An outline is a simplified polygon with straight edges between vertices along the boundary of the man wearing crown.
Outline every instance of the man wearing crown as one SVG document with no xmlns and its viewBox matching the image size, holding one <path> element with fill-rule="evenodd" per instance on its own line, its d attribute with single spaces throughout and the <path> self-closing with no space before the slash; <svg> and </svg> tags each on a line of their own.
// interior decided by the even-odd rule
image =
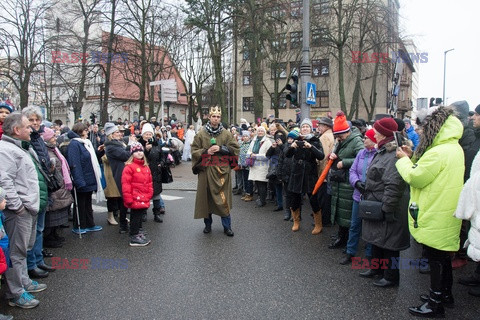
<svg viewBox="0 0 480 320">
<path fill-rule="evenodd" d="M 198 174 L 198 180 L 196 197 L 194 219 L 204 219 L 205 227 L 203 233 L 211 233 L 212 218 L 212 214 L 220 216 L 225 234 L 230 237 L 234 235 L 231 226 L 231 222 L 230 211 L 232 207 L 232 191 L 231 168 L 236 166 L 236 162 L 239 152 L 239 146 L 236 140 L 230 132 L 224 128 L 221 122 L 221 108 L 217 106 L 211 108 L 209 114 L 209 120 L 205 126 L 197 133 L 191 146 L 192 160 L 192 169 L 195 174 Z"/>
</svg>

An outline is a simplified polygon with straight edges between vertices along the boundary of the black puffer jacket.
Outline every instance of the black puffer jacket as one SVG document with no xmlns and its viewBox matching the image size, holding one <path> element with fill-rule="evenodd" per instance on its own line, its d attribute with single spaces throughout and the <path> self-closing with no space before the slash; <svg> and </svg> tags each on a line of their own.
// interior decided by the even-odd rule
<svg viewBox="0 0 480 320">
<path fill-rule="evenodd" d="M 46 173 L 51 172 L 51 168 L 50 159 L 46 145 L 43 139 L 40 135 L 40 133 L 43 133 L 43 125 L 38 132 L 32 128 L 32 132 L 30 136 L 31 140 L 30 142 L 37 155 L 38 155 L 39 161 L 41 164 L 42 168 Z"/>
<path fill-rule="evenodd" d="M 285 143 L 282 147 L 282 152 L 280 157 L 278 161 L 278 168 L 279 176 L 281 181 L 288 185 L 289 177 L 290 179 L 291 170 L 293 162 L 293 157 L 289 158 L 285 156 L 288 149 L 290 148 L 291 144 L 287 143 Z"/>
<path fill-rule="evenodd" d="M 266 153 L 266 157 L 270 159 L 269 167 L 267 177 L 273 174 L 273 177 L 269 178 L 272 183 L 278 184 L 282 182 L 281 176 L 280 165 L 280 158 L 284 157 L 284 149 L 283 147 L 286 141 L 286 137 L 283 132 L 277 131 L 274 136 L 274 141 L 277 141 L 278 138 L 282 141 L 282 145 L 274 147 L 273 146 L 268 149 Z"/>
<path fill-rule="evenodd" d="M 162 148 L 158 142 L 155 138 L 152 144 L 152 148 L 148 152 L 145 148 L 145 155 L 147 159 L 152 176 L 154 192 L 153 194 L 156 195 L 160 194 L 162 191 L 162 170 L 164 169 L 166 162 L 166 153 L 162 152 Z M 145 147 L 147 142 L 142 138 L 138 141 Z"/>
<path fill-rule="evenodd" d="M 125 163 L 130 157 L 130 153 L 127 149 L 126 145 L 121 141 L 117 140 L 105 141 L 105 153 L 110 164 L 111 170 L 119 191 L 122 195 L 122 188 L 121 179 L 124 167 L 125 167 Z"/>
<path fill-rule="evenodd" d="M 474 139 L 472 139 L 471 143 L 464 147 L 463 145 L 462 148 L 464 149 L 465 157 L 465 169 L 464 180 L 465 182 L 469 179 L 473 160 L 480 149 L 480 128 L 473 130 Z"/>
<path fill-rule="evenodd" d="M 318 179 L 317 166 L 317 160 L 322 160 L 324 157 L 323 149 L 318 138 L 314 136 L 312 136 L 302 141 L 308 141 L 312 146 L 311 148 L 299 147 L 295 148 L 289 147 L 285 155 L 289 158 L 292 158 L 291 171 L 288 184 L 288 191 L 294 193 L 309 193 L 313 192 L 314 187 Z"/>
</svg>

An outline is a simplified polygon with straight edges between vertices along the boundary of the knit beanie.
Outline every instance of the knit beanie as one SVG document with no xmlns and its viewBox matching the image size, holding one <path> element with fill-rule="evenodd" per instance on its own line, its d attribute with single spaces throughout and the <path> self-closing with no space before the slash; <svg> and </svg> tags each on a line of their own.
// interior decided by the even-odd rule
<svg viewBox="0 0 480 320">
<path fill-rule="evenodd" d="M 291 138 L 295 140 L 299 138 L 299 132 L 295 130 L 292 130 L 288 133 L 287 138 Z"/>
<path fill-rule="evenodd" d="M 475 108 L 475 112 L 478 114 L 480 114 L 480 104 Z"/>
<path fill-rule="evenodd" d="M 154 130 L 152 125 L 149 123 L 145 123 L 142 128 L 141 136 L 142 134 L 142 136 L 147 132 L 152 132 L 150 133 L 154 134 Z"/>
<path fill-rule="evenodd" d="M 141 143 L 137 142 L 133 143 L 130 147 L 130 153 L 132 154 L 138 151 L 142 151 L 143 153 L 144 149 Z"/>
<path fill-rule="evenodd" d="M 1 186 L 0 189 L 0 202 L 4 202 L 3 201 L 6 197 L 6 192 Z"/>
<path fill-rule="evenodd" d="M 300 127 L 301 127 L 305 124 L 309 125 L 311 129 L 312 127 L 313 129 L 313 126 L 312 122 L 309 118 L 305 118 L 301 123 Z"/>
<path fill-rule="evenodd" d="M 116 125 L 112 122 L 106 122 L 104 128 L 106 136 L 108 136 L 114 133 L 119 130 L 118 126 Z"/>
<path fill-rule="evenodd" d="M 334 118 L 333 133 L 336 134 L 341 134 L 350 131 L 350 127 L 347 122 L 345 114 L 341 111 L 340 110 L 337 114 L 335 120 Z"/>
<path fill-rule="evenodd" d="M 365 136 L 372 141 L 372 142 L 377 143 L 377 142 L 374 136 L 375 134 L 373 129 L 370 129 L 365 132 Z"/>
<path fill-rule="evenodd" d="M 55 131 L 47 127 L 45 127 L 43 131 L 43 133 L 41 133 L 41 135 L 44 141 L 48 141 L 49 140 L 53 137 L 55 136 Z"/>
<path fill-rule="evenodd" d="M 393 132 L 398 130 L 398 126 L 397 124 L 393 118 L 383 118 L 381 119 L 376 121 L 373 126 L 375 130 L 379 131 L 378 132 L 386 137 L 391 137 L 393 136 Z"/>
</svg>

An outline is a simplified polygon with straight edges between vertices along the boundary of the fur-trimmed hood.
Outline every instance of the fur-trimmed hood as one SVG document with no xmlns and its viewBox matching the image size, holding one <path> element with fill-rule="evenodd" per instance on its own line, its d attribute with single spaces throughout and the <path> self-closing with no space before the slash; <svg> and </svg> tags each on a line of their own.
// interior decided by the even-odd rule
<svg viewBox="0 0 480 320">
<path fill-rule="evenodd" d="M 460 120 L 454 115 L 454 111 L 450 108 L 444 107 L 439 107 L 438 109 L 425 119 L 425 124 L 423 127 L 423 133 L 421 137 L 419 145 L 415 151 L 414 158 L 418 160 L 429 148 L 442 144 L 457 142 L 462 137 L 463 131 L 463 126 Z"/>
</svg>

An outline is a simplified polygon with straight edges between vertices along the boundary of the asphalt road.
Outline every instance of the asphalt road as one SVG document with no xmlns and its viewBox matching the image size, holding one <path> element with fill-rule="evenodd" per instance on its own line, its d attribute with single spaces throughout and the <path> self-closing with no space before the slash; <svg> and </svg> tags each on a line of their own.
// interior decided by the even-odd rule
<svg viewBox="0 0 480 320">
<path fill-rule="evenodd" d="M 155 223 L 150 211 L 145 227 L 152 242 L 148 247 L 134 248 L 128 246 L 128 236 L 118 234 L 118 228 L 106 225 L 106 207 L 95 207 L 95 221 L 104 227 L 103 231 L 85 235 L 80 239 L 65 228 L 67 240 L 63 248 L 52 250 L 57 257 L 68 259 L 90 259 L 89 269 L 58 269 L 45 280 L 48 290 L 34 295 L 41 301 L 37 308 L 28 310 L 9 307 L 1 294 L 0 312 L 14 315 L 18 319 L 277 319 L 409 319 L 408 307 L 420 304 L 418 295 L 429 290 L 429 276 L 419 274 L 417 270 L 401 270 L 400 287 L 385 289 L 374 287 L 369 279 L 359 278 L 359 271 L 338 264 L 342 256 L 341 251 L 326 249 L 336 228 L 327 228 L 318 236 L 311 236 L 311 220 L 308 209 L 304 211 L 300 232 L 291 233 L 291 223 L 283 221 L 283 213 L 273 212 L 273 203 L 257 210 L 253 202 L 245 203 L 235 196 L 232 216 L 233 238 L 225 237 L 219 218 L 214 216 L 213 232 L 207 235 L 203 234 L 203 221 L 193 219 L 195 191 L 165 190 L 167 213 L 162 224 Z M 467 294 L 467 288 L 455 283 L 453 290 L 456 301 L 455 309 L 446 309 L 447 319 L 480 319 L 479 300 Z M 415 246 L 401 253 L 403 258 L 419 258 L 420 248 Z M 455 279 L 472 271 L 474 266 L 471 262 L 467 267 L 454 271 Z"/>
</svg>

